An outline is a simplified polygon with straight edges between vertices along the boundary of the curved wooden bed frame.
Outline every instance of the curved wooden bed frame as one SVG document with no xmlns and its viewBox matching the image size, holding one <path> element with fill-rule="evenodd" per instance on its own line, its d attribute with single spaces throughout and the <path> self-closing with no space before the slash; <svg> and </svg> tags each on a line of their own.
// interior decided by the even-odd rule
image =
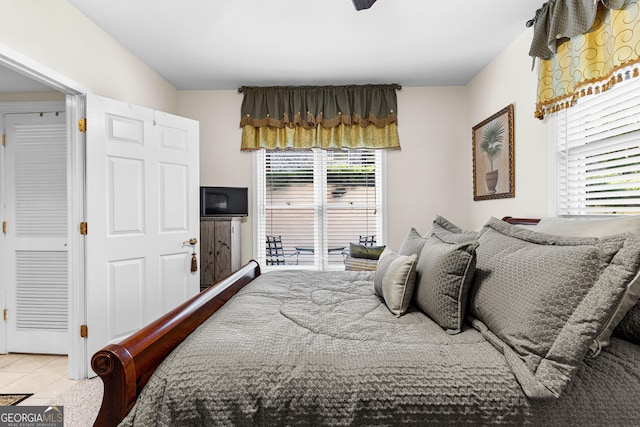
<svg viewBox="0 0 640 427">
<path fill-rule="evenodd" d="M 260 275 L 259 263 L 253 260 L 237 271 L 119 343 L 107 345 L 93 356 L 91 364 L 93 369 L 101 378 L 104 384 L 104 393 L 101 408 L 94 425 L 99 426 L 115 426 L 123 419 L 133 406 L 142 390 L 152 374 L 166 356 L 194 330 L 221 307 L 234 295 L 247 284 Z M 535 225 L 539 219 L 504 217 L 504 221 L 514 224 Z"/>
<path fill-rule="evenodd" d="M 247 284 L 260 275 L 259 263 L 253 260 L 237 271 L 184 303 L 119 343 L 108 345 L 92 356 L 91 367 L 102 379 L 104 388 L 102 404 L 94 426 L 115 426 L 123 419 L 133 406 L 140 393 L 152 374 L 166 356 L 194 330 L 221 307 L 234 295 Z"/>
<path fill-rule="evenodd" d="M 511 224 L 518 225 L 536 225 L 541 220 L 538 218 L 517 218 L 509 216 L 505 216 L 501 220 Z"/>
</svg>

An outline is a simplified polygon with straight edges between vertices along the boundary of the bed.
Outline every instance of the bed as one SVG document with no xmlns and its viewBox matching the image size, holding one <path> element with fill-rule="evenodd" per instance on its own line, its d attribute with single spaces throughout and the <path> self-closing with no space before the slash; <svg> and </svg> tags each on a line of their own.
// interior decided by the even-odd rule
<svg viewBox="0 0 640 427">
<path fill-rule="evenodd" d="M 640 345 L 618 333 L 606 337 L 604 346 L 594 349 L 596 331 L 582 329 L 578 333 L 589 337 L 573 363 L 556 355 L 557 339 L 541 358 L 532 353 L 533 344 L 510 339 L 514 333 L 519 336 L 518 321 L 504 325 L 481 312 L 481 303 L 485 297 L 480 290 L 461 301 L 474 307 L 453 326 L 443 327 L 438 316 L 426 315 L 420 303 L 411 302 L 400 316 L 392 311 L 388 302 L 377 293 L 376 271 L 305 272 L 301 270 L 260 273 L 260 266 L 253 260 L 239 270 L 119 344 L 111 344 L 94 355 L 91 366 L 104 382 L 104 399 L 95 425 L 279 425 L 439 425 L 443 424 L 568 425 L 637 425 L 640 420 Z M 600 242 L 553 238 L 549 250 L 572 250 Z M 618 249 L 610 263 L 620 262 L 614 276 L 624 275 L 628 265 L 640 266 L 640 257 L 621 258 L 623 249 Z M 473 235 L 448 225 L 447 236 L 464 240 Z M 491 248 L 491 241 L 481 241 L 480 245 L 455 242 L 456 249 Z M 530 230 L 507 228 L 496 221 L 496 227 L 522 239 Z M 492 262 L 478 254 L 476 277 L 487 273 L 482 265 Z M 505 218 L 512 223 L 534 225 L 536 220 Z M 518 261 L 525 259 L 528 246 L 519 249 Z M 608 241 L 605 251 L 619 243 Z M 490 230 L 500 239 L 508 236 Z M 584 358 L 588 350 L 598 354 Z M 620 248 L 631 246 L 626 239 Z M 565 375 L 570 381 L 557 381 Z"/>
</svg>

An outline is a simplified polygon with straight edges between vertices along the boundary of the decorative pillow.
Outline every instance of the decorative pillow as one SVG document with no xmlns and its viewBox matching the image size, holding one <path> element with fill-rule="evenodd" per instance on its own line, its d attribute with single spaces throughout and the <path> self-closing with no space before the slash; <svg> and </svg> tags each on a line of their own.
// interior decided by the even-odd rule
<svg viewBox="0 0 640 427">
<path fill-rule="evenodd" d="M 406 312 L 412 297 L 415 284 L 415 270 L 417 255 L 400 255 L 387 248 L 380 257 L 374 278 L 374 289 L 375 293 L 383 298 L 387 306 L 392 313 L 398 317 Z"/>
<path fill-rule="evenodd" d="M 561 217 L 543 218 L 533 230 L 537 231 L 569 237 L 604 237 L 629 232 L 640 232 L 640 215 L 626 215 L 613 217 L 565 218 Z M 627 314 L 635 306 L 640 297 L 640 272 L 627 288 L 623 298 L 605 326 L 591 345 L 588 355 L 593 358 L 598 355 L 601 349 L 609 345 L 611 336 L 614 330 Z M 640 336 L 640 327 L 633 329 L 633 325 L 640 325 L 629 318 L 625 323 L 625 331 L 622 335 L 627 337 Z"/>
<path fill-rule="evenodd" d="M 417 232 L 415 228 L 411 228 L 410 232 L 404 238 L 398 251 L 398 254 L 403 255 L 410 255 L 414 254 L 419 255 L 427 239 L 423 237 Z"/>
<path fill-rule="evenodd" d="M 477 232 L 469 231 L 465 231 L 441 216 L 437 216 L 433 223 L 433 225 L 429 235 L 434 234 L 446 241 L 452 243 L 466 243 L 475 240 L 478 234 Z"/>
<path fill-rule="evenodd" d="M 476 258 L 475 251 L 478 243 L 474 240 L 464 243 L 447 242 L 433 233 L 424 246 L 417 264 L 417 273 L 416 286 L 414 292 L 414 303 L 450 334 L 460 333 L 465 314 L 468 291 L 475 269 Z"/>
<path fill-rule="evenodd" d="M 534 232 L 492 218 L 481 231 L 478 241 L 476 270 L 468 308 L 474 318 L 471 323 L 502 351 L 526 394 L 534 398 L 559 397 L 573 376 L 592 343 L 620 302 L 629 284 L 637 273 L 640 263 L 640 234 L 628 234 L 601 238 L 569 238 Z"/>
<path fill-rule="evenodd" d="M 605 326 L 600 332 L 590 347 L 588 355 L 593 358 L 598 355 L 602 349 L 610 344 L 610 337 L 623 320 L 627 320 L 624 327 L 626 331 L 626 336 L 633 337 L 640 337 L 640 306 L 637 304 L 640 298 L 640 272 L 638 272 L 626 289 L 623 296 Z M 635 322 L 633 319 L 634 311 L 637 311 Z"/>
<path fill-rule="evenodd" d="M 354 258 L 361 258 L 365 259 L 378 260 L 381 254 L 385 248 L 385 246 L 367 246 L 359 244 L 350 243 L 350 256 Z"/>
<path fill-rule="evenodd" d="M 345 271 L 375 271 L 377 267 L 378 261 L 376 260 L 361 258 L 354 258 L 348 255 L 345 259 Z"/>
<path fill-rule="evenodd" d="M 535 226 L 534 231 L 571 237 L 604 237 L 627 232 L 636 232 L 640 231 L 640 215 L 628 215 L 621 216 L 598 218 L 568 218 L 558 217 L 544 218 Z"/>
</svg>

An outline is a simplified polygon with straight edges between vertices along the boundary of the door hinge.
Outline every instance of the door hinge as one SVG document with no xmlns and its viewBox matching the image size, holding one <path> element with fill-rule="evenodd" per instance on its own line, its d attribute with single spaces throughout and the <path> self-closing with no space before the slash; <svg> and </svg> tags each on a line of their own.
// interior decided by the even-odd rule
<svg viewBox="0 0 640 427">
<path fill-rule="evenodd" d="M 86 132 L 86 118 L 82 118 L 78 120 L 78 130 L 81 132 Z"/>
<path fill-rule="evenodd" d="M 5 307 L 5 309 L 3 309 L 3 320 L 6 321 L 8 320 L 8 311 Z"/>
<path fill-rule="evenodd" d="M 5 234 L 7 233 L 8 226 L 8 222 L 7 221 L 3 221 L 2 224 L 2 233 Z"/>
<path fill-rule="evenodd" d="M 6 146 L 6 134 L 2 134 L 2 146 Z"/>
<path fill-rule="evenodd" d="M 80 225 L 80 234 L 83 235 L 87 235 L 88 233 L 88 223 L 86 222 L 81 222 Z"/>
<path fill-rule="evenodd" d="M 80 336 L 83 338 L 88 338 L 88 329 L 87 325 L 81 325 L 80 328 Z"/>
</svg>

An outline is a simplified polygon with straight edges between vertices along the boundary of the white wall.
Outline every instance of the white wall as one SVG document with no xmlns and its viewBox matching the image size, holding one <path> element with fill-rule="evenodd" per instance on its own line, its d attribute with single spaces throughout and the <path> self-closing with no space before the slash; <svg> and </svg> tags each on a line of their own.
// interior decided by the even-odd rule
<svg viewBox="0 0 640 427">
<path fill-rule="evenodd" d="M 421 234 L 427 231 L 436 214 L 441 214 L 455 222 L 466 219 L 464 200 L 461 196 L 461 188 L 466 185 L 465 176 L 461 171 L 467 149 L 465 145 L 465 89 L 461 87 L 441 88 L 403 88 L 398 94 L 399 131 L 402 150 L 388 152 L 388 244 L 397 249 L 410 227 L 416 227 Z M 252 157 L 250 153 L 240 151 L 241 132 L 239 126 L 242 95 L 234 91 L 179 91 L 179 114 L 199 121 L 201 142 L 200 153 L 201 185 L 249 187 L 249 198 L 253 198 L 252 183 Z M 252 218 L 248 218 L 242 225 L 242 261 L 246 263 L 252 256 L 253 239 Z"/>
<path fill-rule="evenodd" d="M 3 45 L 23 55 L 92 90 L 95 94 L 171 113 L 177 113 L 177 90 L 170 84 L 64 0 L 0 0 L 0 8 L 2 20 L 0 27 L 0 40 Z"/>
<path fill-rule="evenodd" d="M 486 222 L 489 217 L 494 216 L 499 218 L 505 215 L 531 217 L 548 216 L 548 179 L 547 134 L 546 123 L 534 118 L 537 86 L 537 73 L 532 70 L 532 61 L 528 54 L 533 32 L 529 28 L 475 77 L 467 86 L 466 110 L 467 116 L 465 140 L 468 148 L 465 152 L 464 167 L 467 175 L 466 182 L 461 194 L 466 204 L 464 209 L 467 213 L 464 226 L 468 228 L 477 228 Z M 515 151 L 515 198 L 493 200 L 473 201 L 472 150 L 471 128 L 513 102 L 514 106 Z"/>
</svg>

